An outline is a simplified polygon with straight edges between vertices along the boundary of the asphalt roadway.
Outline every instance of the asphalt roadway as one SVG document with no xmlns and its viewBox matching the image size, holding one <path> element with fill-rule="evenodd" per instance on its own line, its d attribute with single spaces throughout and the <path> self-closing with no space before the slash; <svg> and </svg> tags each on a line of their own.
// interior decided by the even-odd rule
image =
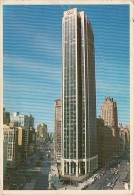
<svg viewBox="0 0 134 195">
<path fill-rule="evenodd" d="M 98 179 L 86 189 L 89 190 L 101 190 L 107 188 L 107 184 L 111 181 L 116 177 L 114 173 L 113 174 L 110 170 L 106 170 L 105 174 L 99 179 Z"/>
<path fill-rule="evenodd" d="M 49 183 L 48 182 L 48 175 L 50 170 L 51 162 L 48 158 L 47 160 L 47 157 L 42 161 L 39 174 L 36 176 L 36 178 L 33 190 L 47 190 L 48 188 Z"/>
<path fill-rule="evenodd" d="M 127 151 L 117 160 L 121 161 L 119 163 L 117 162 L 115 166 L 115 164 L 110 166 L 105 170 L 105 174 L 99 179 L 99 178 L 92 184 L 86 189 L 89 190 L 107 190 L 118 189 L 118 186 L 119 184 L 122 185 L 121 189 L 124 189 L 124 187 L 122 183 L 122 181 L 126 176 L 129 172 L 129 166 L 128 162 L 130 158 L 129 152 Z M 117 170 L 118 168 L 118 173 L 116 174 L 110 169 L 113 168 L 114 166 Z M 112 187 L 106 186 L 110 183 L 114 183 L 116 184 Z"/>
</svg>

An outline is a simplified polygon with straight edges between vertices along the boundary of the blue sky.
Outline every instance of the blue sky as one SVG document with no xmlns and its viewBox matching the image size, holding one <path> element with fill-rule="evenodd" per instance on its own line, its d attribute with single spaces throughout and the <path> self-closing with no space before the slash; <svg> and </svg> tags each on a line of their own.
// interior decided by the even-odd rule
<svg viewBox="0 0 134 195">
<path fill-rule="evenodd" d="M 118 122 L 122 122 L 124 125 L 130 123 L 129 117 L 130 117 L 129 109 L 130 99 L 129 70 L 130 66 L 129 61 L 129 5 L 80 5 L 76 6 L 70 5 L 39 5 L 33 5 L 9 6 L 5 5 L 3 11 L 3 17 L 4 21 L 3 25 L 4 33 L 4 65 L 3 69 L 4 91 L 4 106 L 11 114 L 16 111 L 18 111 L 22 114 L 27 114 L 31 113 L 35 118 L 35 125 L 44 122 L 48 125 L 48 130 L 53 132 L 54 126 L 54 100 L 61 98 L 62 74 L 62 20 L 63 12 L 71 8 L 77 7 L 79 11 L 85 11 L 93 27 L 95 39 L 95 51 L 96 73 L 97 114 L 98 117 L 100 114 L 100 106 L 103 104 L 105 97 L 109 96 L 114 98 L 117 103 L 118 109 Z"/>
</svg>

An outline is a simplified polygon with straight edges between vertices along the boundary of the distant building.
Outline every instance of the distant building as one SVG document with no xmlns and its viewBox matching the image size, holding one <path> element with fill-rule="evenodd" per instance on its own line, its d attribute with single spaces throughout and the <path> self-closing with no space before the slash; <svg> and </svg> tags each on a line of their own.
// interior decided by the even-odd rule
<svg viewBox="0 0 134 195">
<path fill-rule="evenodd" d="M 61 130 L 62 114 L 62 100 L 58 100 L 60 99 L 56 100 L 55 101 L 55 122 L 54 137 L 54 151 L 56 160 L 59 161 L 61 158 Z"/>
<path fill-rule="evenodd" d="M 27 130 L 21 127 L 16 127 L 16 129 L 18 132 L 18 147 L 19 151 L 21 154 L 21 159 L 25 158 L 26 157 L 28 153 L 28 149 L 29 143 L 27 139 L 28 135 L 27 134 Z"/>
<path fill-rule="evenodd" d="M 25 136 L 25 145 L 24 143 L 25 147 L 25 155 L 27 155 L 29 142 L 29 134 L 30 128 L 33 128 L 34 126 L 34 118 L 30 113 L 30 116 L 24 115 L 20 115 L 20 113 L 18 112 L 14 112 L 13 115 L 12 119 L 11 117 L 11 122 L 18 125 L 15 127 L 18 127 L 19 129 L 21 128 L 23 129 L 23 133 Z"/>
<path fill-rule="evenodd" d="M 4 109 L 6 108 L 3 108 L 3 124 L 5 125 L 9 125 L 10 121 L 10 112 L 8 112 Z"/>
<path fill-rule="evenodd" d="M 35 143 L 36 139 L 36 135 L 35 128 L 32 128 L 31 126 L 29 133 L 29 144 L 34 143 Z"/>
<path fill-rule="evenodd" d="M 29 118 L 29 127 L 32 127 L 33 129 L 34 125 L 34 118 L 30 113 Z"/>
<path fill-rule="evenodd" d="M 48 131 L 47 126 L 45 123 L 41 123 L 43 124 L 39 124 L 37 127 L 37 137 L 41 139 L 42 140 L 46 141 L 46 143 L 48 138 L 47 131 Z"/>
<path fill-rule="evenodd" d="M 18 126 L 25 127 L 28 129 L 29 125 L 28 116 L 26 115 L 20 115 L 20 113 L 18 112 L 14 112 L 13 115 L 12 119 L 11 117 L 11 122 L 18 122 Z"/>
<path fill-rule="evenodd" d="M 53 143 L 54 137 L 54 133 L 52 132 L 48 132 L 48 141 L 49 143 Z"/>
<path fill-rule="evenodd" d="M 20 126 L 26 129 L 29 129 L 30 127 L 34 127 L 34 118 L 30 113 L 29 117 L 28 115 L 20 115 L 20 113 L 18 112 L 14 112 L 13 115 L 12 119 L 11 117 L 11 122 L 18 122 L 18 126 Z"/>
<path fill-rule="evenodd" d="M 116 103 L 113 98 L 107 97 L 105 100 L 104 104 L 101 106 L 101 117 L 104 121 L 105 126 L 108 125 L 106 126 L 112 127 L 116 129 L 118 128 L 118 118 L 117 107 Z"/>
<path fill-rule="evenodd" d="M 129 126 L 125 126 L 124 128 L 122 124 L 119 124 L 119 128 L 120 142 L 120 147 L 121 153 L 125 150 L 129 148 L 130 148 L 130 131 Z"/>
<path fill-rule="evenodd" d="M 31 154 L 35 151 L 36 147 L 36 135 L 35 128 L 30 127 L 29 134 L 29 141 L 28 150 L 28 154 Z"/>
</svg>

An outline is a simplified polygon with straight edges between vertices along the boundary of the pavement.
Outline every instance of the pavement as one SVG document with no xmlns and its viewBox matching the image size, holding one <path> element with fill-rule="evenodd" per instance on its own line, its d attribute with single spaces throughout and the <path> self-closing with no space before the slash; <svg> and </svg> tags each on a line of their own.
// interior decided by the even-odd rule
<svg viewBox="0 0 134 195">
<path fill-rule="evenodd" d="M 78 183 L 78 186 L 68 185 L 63 185 L 65 184 L 61 185 L 64 186 L 57 189 L 58 190 L 80 190 L 84 188 L 85 187 L 86 187 L 93 182 L 93 178 L 91 177 L 85 181 L 81 183 Z M 57 176 L 58 177 L 59 177 L 57 165 L 56 164 L 52 166 L 51 169 L 51 177 Z"/>
</svg>

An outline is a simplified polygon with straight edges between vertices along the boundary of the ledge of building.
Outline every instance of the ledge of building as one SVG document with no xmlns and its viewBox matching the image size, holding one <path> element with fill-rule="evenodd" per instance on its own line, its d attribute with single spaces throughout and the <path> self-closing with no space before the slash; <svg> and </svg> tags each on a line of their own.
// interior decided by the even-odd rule
<svg viewBox="0 0 134 195">
<path fill-rule="evenodd" d="M 74 175 L 64 175 L 63 177 L 63 174 L 60 178 L 61 181 L 76 181 L 81 183 L 82 182 L 86 180 L 90 177 L 92 176 L 92 174 L 89 174 L 85 175 L 80 175 L 77 177 Z"/>
</svg>

